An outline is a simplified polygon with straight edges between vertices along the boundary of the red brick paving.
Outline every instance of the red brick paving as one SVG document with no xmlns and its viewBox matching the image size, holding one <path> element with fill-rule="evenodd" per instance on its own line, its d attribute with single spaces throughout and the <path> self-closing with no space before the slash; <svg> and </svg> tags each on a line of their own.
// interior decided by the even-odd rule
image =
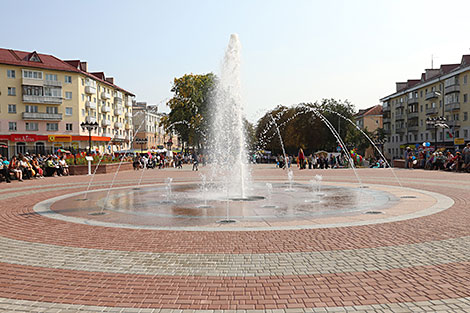
<svg viewBox="0 0 470 313">
<path fill-rule="evenodd" d="M 150 308 L 231 309 L 255 309 L 307 307 L 338 306 L 376 304 L 444 299 L 470 296 L 468 285 L 470 278 L 470 262 L 380 271 L 297 276 L 263 277 L 205 277 L 183 276 L 155 276 L 97 273 L 31 267 L 3 263 L 0 268 L 0 297 L 29 300 L 39 300 L 47 302 L 92 305 Z"/>
<path fill-rule="evenodd" d="M 298 308 L 390 303 L 470 297 L 470 262 L 464 262 L 392 270 L 295 276 L 243 277 L 157 276 L 100 273 L 44 268 L 0 263 L 0 297 L 61 303 L 126 307 L 188 309 L 251 309 Z M 32 212 L 32 206 L 40 201 L 80 189 L 48 191 L 28 197 L 20 197 L 4 200 L 0 206 L 0 235 L 20 240 L 76 247 L 138 251 L 191 253 L 269 253 L 353 249 L 406 244 L 461 237 L 470 235 L 470 176 L 463 174 L 426 172 L 422 171 L 399 171 L 400 175 L 419 181 L 407 181 L 406 185 L 445 194 L 456 201 L 453 207 L 437 214 L 416 219 L 391 223 L 355 227 L 286 231 L 226 232 L 187 232 L 123 229 L 91 226 L 69 223 L 40 216 Z M 86 182 L 88 178 L 80 177 L 50 179 L 19 184 L 3 185 L 0 194 L 7 193 L 18 187 L 39 185 L 44 187 L 51 183 L 70 182 Z M 324 171 L 326 180 L 350 181 L 354 179 L 349 171 Z M 450 183 L 429 185 L 418 182 L 436 182 L 439 178 L 447 180 L 460 180 L 454 184 L 464 189 L 454 188 Z M 279 175 L 279 170 L 264 171 L 262 176 Z M 149 172 L 148 175 L 159 174 L 159 182 L 169 173 Z M 122 174 L 124 178 L 137 178 L 139 173 Z M 175 173 L 175 177 L 192 176 L 187 172 Z M 317 172 L 296 172 L 297 176 L 311 175 Z M 364 181 L 375 182 L 379 179 L 362 177 Z M 111 175 L 102 175 L 97 181 L 109 179 Z M 377 172 L 365 170 L 368 174 Z"/>
</svg>

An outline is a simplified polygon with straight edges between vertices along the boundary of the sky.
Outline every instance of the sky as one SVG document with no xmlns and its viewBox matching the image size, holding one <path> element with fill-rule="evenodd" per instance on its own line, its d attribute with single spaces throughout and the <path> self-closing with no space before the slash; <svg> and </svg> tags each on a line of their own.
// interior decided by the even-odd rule
<svg viewBox="0 0 470 313">
<path fill-rule="evenodd" d="M 136 94 L 136 100 L 159 105 L 159 111 L 169 111 L 165 104 L 172 95 L 171 88 L 173 79 L 189 73 L 198 74 L 219 73 L 224 52 L 232 33 L 238 33 L 242 46 L 242 96 L 246 117 L 253 122 L 278 104 L 291 105 L 301 102 L 312 102 L 327 98 L 350 101 L 360 110 L 380 103 L 379 99 L 395 92 L 395 82 L 419 78 L 425 68 L 431 68 L 431 58 L 436 69 L 443 63 L 459 63 L 463 54 L 470 54 L 470 24 L 468 20 L 470 1 L 400 0 L 333 0 L 329 1 L 305 0 L 226 0 L 134 1 L 114 0 L 48 1 L 0 0 L 2 15 L 0 22 L 0 47 L 51 54 L 62 59 L 80 59 L 88 62 L 88 71 L 104 71 L 107 76 L 114 77 L 117 85 Z"/>
</svg>

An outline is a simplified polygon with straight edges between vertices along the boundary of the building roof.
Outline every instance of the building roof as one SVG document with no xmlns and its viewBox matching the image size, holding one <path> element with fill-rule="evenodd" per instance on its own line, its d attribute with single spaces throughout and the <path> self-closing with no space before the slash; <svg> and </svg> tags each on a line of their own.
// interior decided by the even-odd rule
<svg viewBox="0 0 470 313">
<path fill-rule="evenodd" d="M 382 115 L 383 110 L 382 105 L 375 105 L 375 106 L 367 108 L 368 109 L 360 109 L 355 115 L 356 118 L 358 118 L 370 115 Z"/>
<path fill-rule="evenodd" d="M 124 89 L 105 80 L 104 74 L 102 71 L 102 78 L 83 70 L 81 60 L 64 61 L 52 55 L 37 53 L 36 51 L 30 52 L 0 48 L 0 64 L 3 64 L 19 66 L 55 70 L 79 73 L 99 81 L 102 83 L 115 88 L 133 96 L 135 95 Z"/>
<path fill-rule="evenodd" d="M 456 72 L 462 69 L 470 66 L 470 55 L 462 55 L 461 63 L 451 64 L 442 64 L 439 69 L 426 69 L 424 73 L 421 74 L 421 79 L 413 79 L 406 82 L 400 83 L 396 83 L 397 87 L 397 91 L 393 93 L 383 98 L 383 99 L 391 97 L 404 91 L 415 86 L 424 85 L 449 74 L 453 72 Z"/>
</svg>

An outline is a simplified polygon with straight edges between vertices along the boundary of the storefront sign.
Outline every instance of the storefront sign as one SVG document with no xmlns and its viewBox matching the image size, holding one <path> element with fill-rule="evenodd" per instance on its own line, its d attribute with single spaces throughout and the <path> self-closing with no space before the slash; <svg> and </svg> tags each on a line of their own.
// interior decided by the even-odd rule
<svg viewBox="0 0 470 313">
<path fill-rule="evenodd" d="M 48 137 L 48 141 L 51 142 L 71 142 L 72 140 L 72 136 L 70 135 L 49 135 Z"/>
<path fill-rule="evenodd" d="M 21 142 L 33 142 L 37 141 L 37 135 L 27 135 L 14 134 L 10 135 L 10 141 Z"/>
<path fill-rule="evenodd" d="M 464 145 L 465 143 L 465 139 L 463 138 L 454 138 L 454 145 Z"/>
</svg>

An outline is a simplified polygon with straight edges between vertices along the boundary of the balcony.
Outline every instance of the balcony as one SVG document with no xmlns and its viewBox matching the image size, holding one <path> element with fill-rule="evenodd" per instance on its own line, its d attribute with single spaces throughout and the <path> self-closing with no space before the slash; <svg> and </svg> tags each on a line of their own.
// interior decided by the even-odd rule
<svg viewBox="0 0 470 313">
<path fill-rule="evenodd" d="M 114 110 L 114 114 L 118 116 L 123 114 L 124 110 L 123 112 L 123 107 L 121 106 L 117 106 Z"/>
<path fill-rule="evenodd" d="M 44 113 L 37 113 L 23 112 L 22 115 L 23 120 L 29 120 L 48 121 L 61 121 L 62 119 L 62 114 Z"/>
<path fill-rule="evenodd" d="M 106 137 L 113 138 L 114 137 L 111 133 L 103 132 L 102 137 Z"/>
<path fill-rule="evenodd" d="M 22 85 L 33 86 L 43 86 L 44 84 L 44 80 L 41 79 L 25 78 L 23 76 L 22 81 Z"/>
<path fill-rule="evenodd" d="M 389 118 L 383 118 L 383 124 L 390 123 L 391 123 L 391 118 L 387 117 Z"/>
<path fill-rule="evenodd" d="M 460 103 L 458 102 L 451 102 L 453 103 L 449 103 L 445 105 L 445 110 L 446 112 L 450 112 L 458 110 L 460 110 Z"/>
<path fill-rule="evenodd" d="M 406 132 L 406 128 L 403 126 L 401 127 L 396 127 L 396 133 L 404 133 Z"/>
<path fill-rule="evenodd" d="M 101 95 L 101 99 L 105 100 L 109 100 L 111 97 L 110 93 L 104 92 L 102 92 Z"/>
<path fill-rule="evenodd" d="M 420 117 L 419 116 L 419 112 L 408 112 L 407 117 L 409 118 L 407 119 L 412 119 Z"/>
<path fill-rule="evenodd" d="M 123 123 L 119 122 L 115 122 L 114 124 L 114 128 L 118 129 L 122 129 L 123 127 Z"/>
<path fill-rule="evenodd" d="M 426 109 L 426 115 L 428 115 L 437 114 L 438 112 L 438 108 L 436 107 L 432 108 L 430 108 Z"/>
<path fill-rule="evenodd" d="M 23 95 L 23 96 L 23 102 L 28 103 L 47 104 L 62 104 L 62 97 L 48 96 L 25 95 Z"/>
<path fill-rule="evenodd" d="M 457 82 L 456 84 L 455 84 L 445 87 L 445 94 L 448 94 L 456 92 L 460 92 L 460 87 Z"/>
<path fill-rule="evenodd" d="M 58 81 L 50 80 L 44 80 L 44 81 L 43 85 L 45 86 L 49 86 L 62 87 L 62 82 Z"/>
<path fill-rule="evenodd" d="M 431 92 L 426 93 L 425 98 L 427 100 L 433 99 L 438 97 L 439 95 L 439 93 L 435 91 L 431 91 Z"/>
<path fill-rule="evenodd" d="M 403 108 L 404 107 L 404 103 L 402 102 L 403 103 L 398 103 L 396 104 L 396 108 Z"/>
<path fill-rule="evenodd" d="M 419 127 L 418 125 L 414 125 L 412 126 L 408 126 L 408 131 L 411 132 L 418 132 L 419 128 Z"/>
<path fill-rule="evenodd" d="M 94 86 L 85 86 L 85 93 L 90 94 L 96 94 L 96 87 Z"/>
<path fill-rule="evenodd" d="M 102 113 L 109 113 L 111 111 L 111 107 L 104 105 L 102 105 L 101 110 Z"/>
<path fill-rule="evenodd" d="M 115 135 L 114 138 L 115 141 L 124 141 L 126 140 L 126 136 L 124 135 Z"/>
<path fill-rule="evenodd" d="M 90 123 L 94 123 L 98 121 L 96 119 L 95 117 L 87 116 L 86 118 L 86 122 Z"/>
<path fill-rule="evenodd" d="M 404 120 L 405 118 L 405 114 L 400 114 L 396 113 L 395 115 L 395 119 L 398 120 Z"/>
<path fill-rule="evenodd" d="M 104 119 L 101 121 L 102 127 L 106 127 L 111 126 L 111 121 L 109 120 Z"/>
<path fill-rule="evenodd" d="M 454 121 L 448 121 L 446 122 L 449 127 L 455 128 L 459 128 L 460 126 L 460 121 L 456 120 L 452 120 Z"/>
<path fill-rule="evenodd" d="M 117 105 L 122 105 L 122 98 L 116 97 L 114 99 L 114 104 Z"/>
<path fill-rule="evenodd" d="M 125 106 L 128 107 L 132 107 L 132 100 L 129 100 L 129 99 L 125 102 Z"/>
<path fill-rule="evenodd" d="M 391 134 L 391 130 L 389 129 L 384 129 L 383 131 L 386 135 L 390 135 Z"/>
<path fill-rule="evenodd" d="M 92 110 L 96 110 L 97 108 L 97 104 L 94 102 L 90 101 L 86 101 L 85 106 L 87 108 Z"/>
<path fill-rule="evenodd" d="M 409 105 L 413 104 L 417 104 L 419 101 L 419 99 L 415 97 L 416 98 L 409 98 L 407 101 L 407 102 Z"/>
<path fill-rule="evenodd" d="M 125 115 L 126 118 L 132 118 L 132 112 L 126 112 Z"/>
<path fill-rule="evenodd" d="M 125 129 L 127 130 L 131 130 L 133 128 L 132 125 L 133 124 L 127 123 L 125 125 Z"/>
</svg>

